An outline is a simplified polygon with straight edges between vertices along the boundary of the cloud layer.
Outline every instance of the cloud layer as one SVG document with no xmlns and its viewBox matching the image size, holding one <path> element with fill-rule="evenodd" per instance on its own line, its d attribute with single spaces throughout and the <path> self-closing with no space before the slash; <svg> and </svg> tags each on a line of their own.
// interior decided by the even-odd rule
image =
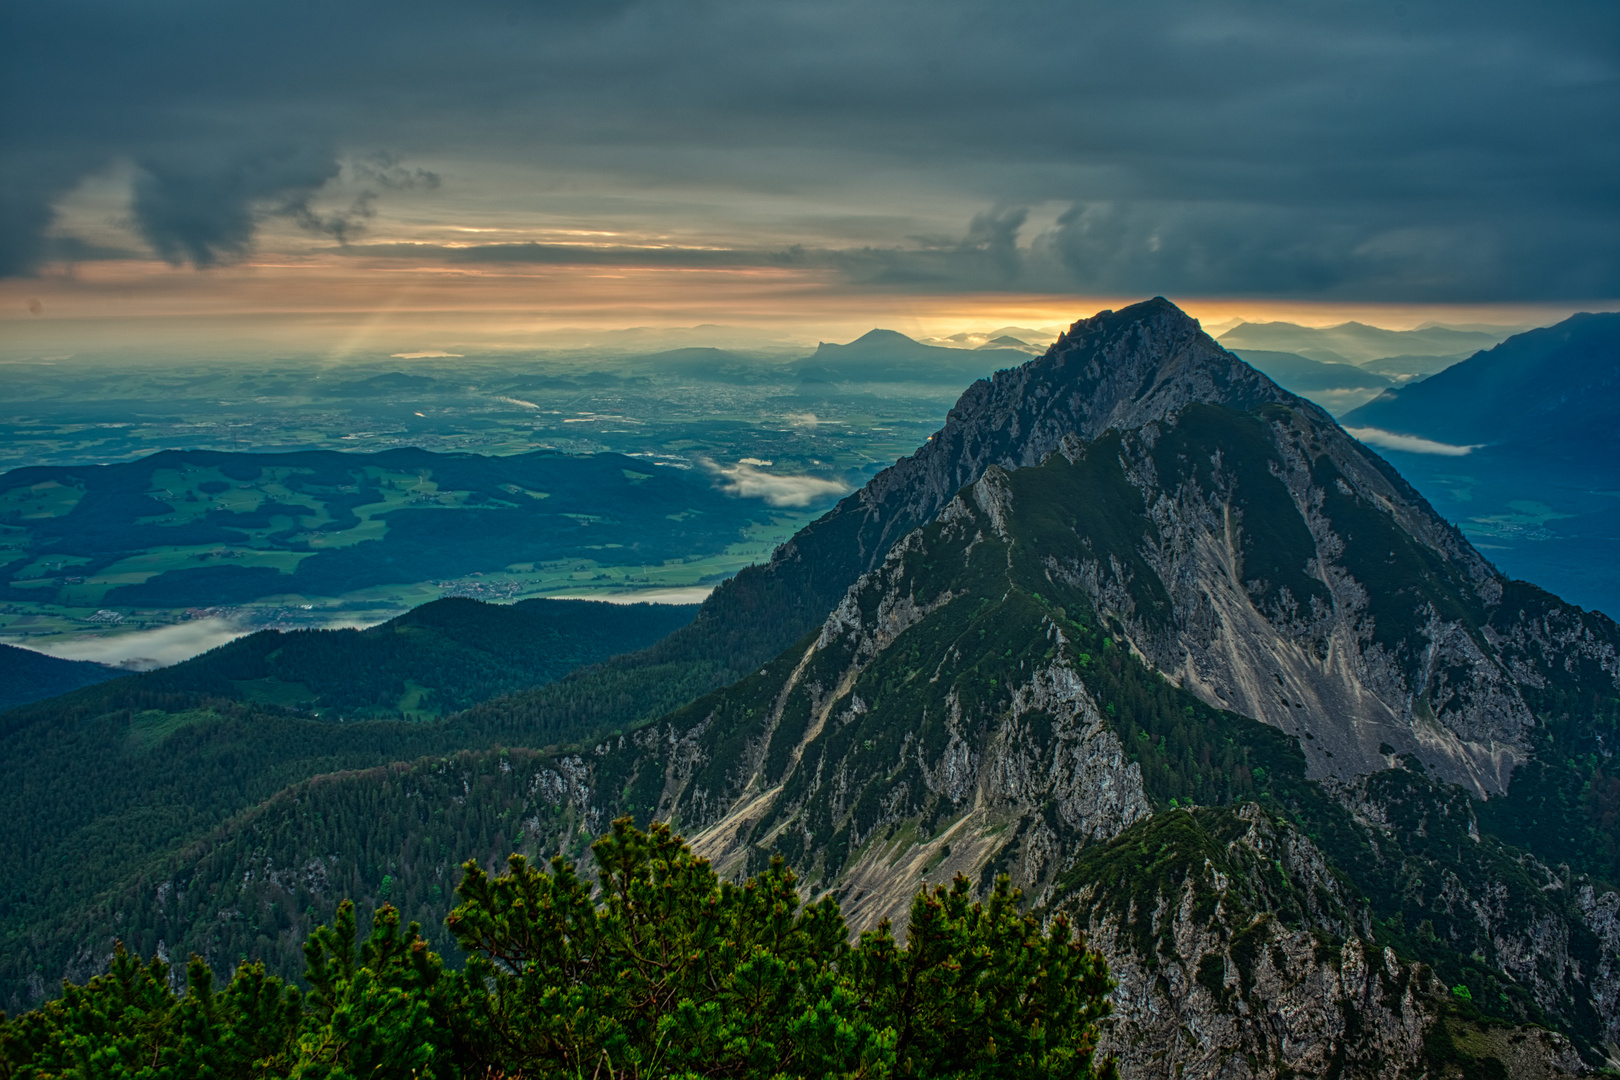
<svg viewBox="0 0 1620 1080">
<path fill-rule="evenodd" d="M 1620 7 L 1602 0 L 1536 6 L 1501 0 L 1295 4 L 1151 0 L 1129 5 L 1049 0 L 860 0 L 548 2 L 377 0 L 130 4 L 118 0 L 65 0 L 0 8 L 0 274 L 32 274 L 51 261 L 107 253 L 91 225 L 59 210 L 84 180 L 120 168 L 130 175 L 126 230 L 156 257 L 203 268 L 247 257 L 286 234 L 343 251 L 369 234 L 375 258 L 661 262 L 673 266 L 803 264 L 860 289 L 1299 296 L 1363 300 L 1482 301 L 1604 298 L 1620 295 L 1620 143 L 1610 135 L 1620 108 Z M 533 224 L 632 234 L 633 243 L 527 242 Z"/>
<path fill-rule="evenodd" d="M 709 463 L 707 467 L 721 479 L 720 486 L 723 491 L 737 497 L 763 499 L 767 505 L 777 507 L 803 507 L 847 493 L 850 489 L 848 485 L 839 481 L 807 475 L 776 475 L 765 472 L 751 464 L 741 462 L 731 466 L 721 466 Z"/>
<path fill-rule="evenodd" d="M 219 618 L 205 618 L 149 630 L 103 635 L 94 635 L 61 642 L 44 642 L 30 647 L 62 659 L 92 661 L 140 671 L 172 665 L 229 642 L 252 631 L 236 622 Z"/>
<path fill-rule="evenodd" d="M 1455 445 L 1415 436 L 1399 434 L 1372 427 L 1353 427 L 1344 429 L 1356 439 L 1370 446 L 1413 453 L 1444 456 L 1465 456 L 1480 448 L 1480 444 L 1470 445 Z"/>
</svg>

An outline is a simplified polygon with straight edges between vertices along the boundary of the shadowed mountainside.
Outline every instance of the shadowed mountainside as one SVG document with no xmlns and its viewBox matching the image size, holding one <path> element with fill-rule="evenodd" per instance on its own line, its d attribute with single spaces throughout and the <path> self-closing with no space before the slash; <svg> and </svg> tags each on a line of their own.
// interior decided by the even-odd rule
<svg viewBox="0 0 1620 1080">
<path fill-rule="evenodd" d="M 1620 429 L 1613 419 L 1620 411 L 1620 314 L 1579 314 L 1556 325 L 1519 334 L 1420 383 L 1393 389 L 1341 417 L 1347 428 L 1377 445 L 1428 498 L 1509 574 L 1533 580 L 1578 603 L 1614 614 L 1620 611 Z M 1445 454 L 1384 432 L 1430 440 L 1451 446 Z"/>
<path fill-rule="evenodd" d="M 0 644 L 0 710 L 52 697 L 86 686 L 116 678 L 123 674 L 119 669 L 91 662 L 66 660 L 11 645 Z"/>
<path fill-rule="evenodd" d="M 1578 314 L 1556 325 L 1522 333 L 1414 385 L 1391 390 L 1344 416 L 1345 425 L 1372 427 L 1453 444 L 1523 444 L 1526 450 L 1540 449 L 1548 443 L 1567 443 L 1597 466 L 1620 467 L 1620 434 L 1613 419 L 1620 408 L 1620 314 Z"/>
</svg>

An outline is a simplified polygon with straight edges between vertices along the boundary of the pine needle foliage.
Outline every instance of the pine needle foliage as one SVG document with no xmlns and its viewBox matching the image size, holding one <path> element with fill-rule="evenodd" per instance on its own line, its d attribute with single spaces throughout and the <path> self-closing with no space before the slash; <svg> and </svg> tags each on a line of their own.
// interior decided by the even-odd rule
<svg viewBox="0 0 1620 1080">
<path fill-rule="evenodd" d="M 180 1080 L 186 1078 L 314 1080 L 587 1077 L 604 1080 L 797 1078 L 1113 1078 L 1113 1063 L 1094 1061 L 1098 1024 L 1109 1012 L 1107 964 L 1060 918 L 1045 927 L 1020 909 L 1021 898 L 1003 876 L 984 900 L 975 900 L 965 877 L 915 896 L 903 946 L 887 923 L 852 942 L 835 898 L 803 903 L 795 874 L 780 858 L 742 884 L 724 881 L 665 824 L 643 832 L 623 817 L 594 846 L 595 882 L 559 856 L 543 871 L 516 854 L 496 877 L 469 861 L 447 926 L 467 955 L 464 969 L 451 971 L 389 904 L 378 909 L 363 940 L 349 902 L 305 944 L 307 991 L 289 986 L 257 964 L 243 964 L 223 991 L 215 992 L 207 964 L 193 957 L 180 994 L 162 958 L 144 964 L 119 946 L 107 972 L 35 1011 L 0 1023 L 0 1077 L 4 1080 Z"/>
</svg>

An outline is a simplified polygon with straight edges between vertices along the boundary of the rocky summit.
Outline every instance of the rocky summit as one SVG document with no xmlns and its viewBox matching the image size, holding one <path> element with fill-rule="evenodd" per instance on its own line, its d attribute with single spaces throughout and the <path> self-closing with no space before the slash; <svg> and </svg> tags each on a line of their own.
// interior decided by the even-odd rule
<svg viewBox="0 0 1620 1080">
<path fill-rule="evenodd" d="M 672 821 L 725 875 L 744 876 L 785 855 L 810 895 L 836 895 L 856 930 L 900 916 L 920 885 L 964 875 L 982 890 L 1006 873 L 1039 913 L 1068 913 L 1105 953 L 1119 985 L 1104 1045 L 1126 1077 L 1562 1076 L 1620 1064 L 1620 781 L 1620 630 L 1610 620 L 1502 575 L 1385 463 L 1309 402 L 1291 395 L 1217 344 L 1172 303 L 1158 299 L 1078 322 L 1041 357 L 971 385 L 937 435 L 711 599 L 697 628 L 768 608 L 761 597 L 797 598 L 768 634 L 795 642 L 743 678 L 670 714 L 563 752 L 476 755 L 313 782 L 267 804 L 187 858 L 241 887 L 240 906 L 311 885 L 313 870 L 270 866 L 263 836 L 318 849 L 319 800 L 340 784 L 370 786 L 375 806 L 499 796 L 508 847 L 574 856 L 617 815 Z M 337 856 L 310 864 L 323 880 L 338 873 Z"/>
</svg>

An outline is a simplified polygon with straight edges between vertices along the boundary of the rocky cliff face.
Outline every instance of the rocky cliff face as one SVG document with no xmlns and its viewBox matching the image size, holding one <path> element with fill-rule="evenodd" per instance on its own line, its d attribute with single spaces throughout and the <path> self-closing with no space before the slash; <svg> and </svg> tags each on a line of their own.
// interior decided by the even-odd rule
<svg viewBox="0 0 1620 1080">
<path fill-rule="evenodd" d="M 1585 1004 L 1613 993 L 1600 936 L 1608 908 L 1532 858 L 1481 838 L 1470 792 L 1430 776 L 1417 757 L 1326 790 L 1310 778 L 1314 719 L 1296 720 L 1287 734 L 1211 705 L 1156 673 L 1112 609 L 1147 627 L 1174 604 L 1170 591 L 1141 572 L 1148 554 L 1117 545 L 1149 516 L 1115 513 L 1130 486 L 1115 442 L 1072 445 L 1040 466 L 1008 472 L 994 466 L 859 580 L 816 633 L 746 680 L 597 752 L 560 763 L 554 785 L 600 826 L 619 808 L 675 821 L 728 873 L 749 872 L 772 850 L 787 854 L 817 892 L 835 891 L 857 928 L 900 915 L 917 887 L 963 872 L 984 882 L 1003 871 L 1040 903 L 1073 907 L 1121 974 L 1116 1050 L 1140 1070 L 1191 1030 L 1208 1053 L 1188 1075 L 1213 1075 L 1253 1055 L 1276 1070 L 1346 1061 L 1363 1075 L 1389 1075 L 1437 1022 L 1449 988 L 1475 982 L 1508 1016 L 1577 1025 L 1602 1042 L 1615 1037 L 1614 1010 Z M 1188 857 L 1183 835 L 1154 830 L 1179 804 L 1228 805 L 1255 797 L 1291 815 L 1329 842 L 1325 848 L 1254 810 L 1239 848 L 1192 864 L 1169 884 L 1138 874 L 1113 888 L 1130 905 L 1106 909 L 1095 851 L 1107 840 L 1142 849 L 1129 865 Z M 1198 965 L 1209 955 L 1228 957 L 1241 935 L 1265 944 L 1229 993 Z M 1053 569 L 1083 563 L 1112 542 L 1113 607 L 1092 604 L 1108 590 Z M 1226 898 L 1233 879 L 1252 885 L 1269 859 L 1289 882 L 1199 911 L 1199 888 Z M 1398 948 L 1410 958 L 1391 967 L 1382 950 Z M 1147 920 L 1150 938 L 1125 930 Z"/>
<path fill-rule="evenodd" d="M 1422 1056 L 1424 1035 L 1432 1020 L 1430 981 L 1399 961 L 1393 950 L 1369 945 L 1370 914 L 1349 897 L 1320 850 L 1294 829 L 1250 803 L 1232 811 L 1177 811 L 1163 816 L 1141 835 L 1091 851 L 1067 875 L 1056 905 L 1087 917 L 1091 942 L 1114 958 L 1117 1012 L 1107 1043 L 1127 1075 L 1152 1075 L 1178 1061 L 1186 1075 L 1287 1075 L 1288 1070 L 1319 1076 L 1337 1065 L 1365 1075 L 1393 1075 Z M 1141 859 L 1167 850 L 1173 854 L 1152 861 L 1144 874 Z"/>
<path fill-rule="evenodd" d="M 1539 689 L 1572 650 L 1616 681 L 1620 676 L 1612 623 L 1530 591 L 1516 590 L 1380 459 L 1349 437 L 1323 410 L 1288 393 L 1215 343 L 1168 301 L 1156 300 L 1078 322 L 1041 358 L 972 385 L 929 444 L 883 473 L 777 554 L 769 571 L 789 578 L 820 562 L 869 571 L 911 530 L 934 519 L 957 492 L 993 467 L 1035 467 L 1053 454 L 1114 456 L 1131 489 L 1075 523 L 1088 552 L 1057 555 L 1049 571 L 1083 587 L 1145 657 L 1208 701 L 1296 733 L 1312 729 L 1305 746 L 1315 777 L 1344 780 L 1389 767 L 1398 754 L 1415 753 L 1430 767 L 1483 795 L 1503 791 L 1515 766 L 1529 755 L 1535 718 L 1522 688 Z M 1118 531 L 1108 515 L 1146 519 L 1118 542 L 1098 544 L 1094 533 Z M 1143 606 L 1141 589 L 1156 592 L 1168 605 Z"/>
<path fill-rule="evenodd" d="M 838 892 L 856 926 L 895 916 L 925 879 L 1006 872 L 1030 895 L 1048 903 L 1061 873 L 1095 845 L 1139 828 L 1170 805 L 1227 803 L 1248 793 L 1306 801 L 1339 835 L 1336 870 L 1362 892 L 1401 882 L 1410 901 L 1379 906 L 1378 919 L 1410 918 L 1424 945 L 1385 931 L 1410 952 L 1481 957 L 1515 1016 L 1581 1025 L 1594 1048 L 1620 1036 L 1612 1007 L 1585 1005 L 1611 992 L 1600 946 L 1607 909 L 1582 909 L 1554 869 L 1487 844 L 1489 858 L 1434 852 L 1423 829 L 1377 818 L 1368 778 L 1420 775 L 1430 802 L 1502 795 L 1518 765 L 1534 757 L 1550 685 L 1575 683 L 1610 697 L 1620 683 L 1613 624 L 1502 577 L 1393 472 L 1312 405 L 1288 395 L 1216 347 L 1170 305 L 1155 302 L 1078 324 L 1044 358 L 971 388 L 936 439 L 838 509 L 871 564 L 817 631 L 769 668 L 643 732 L 641 770 L 664 777 L 654 813 L 677 820 L 721 866 L 742 873 L 775 849 L 803 867 L 814 888 Z M 1369 974 L 1386 968 L 1372 914 L 1350 931 L 1275 918 L 1274 943 L 1300 980 L 1278 973 L 1249 1007 L 1315 993 L 1338 1019 L 1310 1019 L 1299 1060 L 1401 1061 L 1436 1010 L 1430 984 L 1370 1027 L 1345 1026 L 1343 1004 L 1393 993 Z M 1233 1019 L 1219 1055 L 1264 1058 L 1265 1025 Z M 1306 939 L 1324 933 L 1357 961 L 1301 976 Z M 1149 1021 L 1173 1002 L 1123 996 L 1121 1026 L 1165 1035 Z M 1286 736 L 1274 741 L 1253 725 L 1212 738 L 1193 730 L 1237 713 Z M 1113 940 L 1108 951 L 1127 973 L 1145 961 Z M 1296 768 L 1303 787 L 1281 796 L 1276 779 Z M 668 769 L 657 759 L 678 746 L 681 765 Z"/>
<path fill-rule="evenodd" d="M 1390 767 L 1398 754 L 1413 753 L 1447 779 L 1485 795 L 1504 791 L 1515 766 L 1529 756 L 1536 721 L 1525 691 L 1541 689 L 1544 671 L 1572 660 L 1597 666 L 1611 684 L 1619 671 L 1612 624 L 1504 580 L 1401 481 L 1311 405 L 1270 407 L 1237 420 L 1200 405 L 1188 406 L 1173 425 L 1161 421 L 1073 452 L 1114 454 L 1146 521 L 1126 549 L 1056 557 L 1050 572 L 1086 589 L 1099 610 L 1120 622 L 1128 639 L 1156 666 L 1205 699 L 1300 735 L 1316 778 L 1342 781 Z M 1159 605 L 1138 603 L 1136 555 L 1163 593 Z"/>
<path fill-rule="evenodd" d="M 1152 812 L 1140 776 L 1069 657 L 1073 644 L 1057 620 L 1034 610 L 1014 612 L 983 604 L 983 590 L 936 574 L 935 560 L 1012 585 L 1006 574 L 1005 474 L 993 465 L 990 473 L 947 507 L 934 528 L 916 531 L 897 546 L 878 570 L 863 576 L 800 655 L 766 711 L 751 752 L 717 790 L 695 780 L 666 787 L 657 813 L 697 830 L 697 848 L 723 866 L 745 867 L 764 843 L 817 855 L 815 871 L 826 885 L 838 884 L 853 923 L 868 926 L 902 915 L 922 881 L 1016 861 L 1019 883 L 1038 888 L 1084 843 L 1111 836 Z M 687 739 L 717 714 L 698 707 L 671 721 L 670 739 Z M 921 816 L 930 820 L 926 833 L 894 827 Z M 987 659 L 1001 675 L 982 682 Z M 693 725 L 678 737 L 673 729 L 684 721 Z"/>
<path fill-rule="evenodd" d="M 1323 852 L 1295 828 L 1249 803 L 1232 811 L 1179 811 L 1159 816 L 1149 828 L 1088 852 L 1066 875 L 1053 907 L 1079 913 L 1088 921 L 1090 941 L 1111 958 L 1117 1011 L 1103 1043 L 1125 1076 L 1175 1075 L 1236 1077 L 1351 1076 L 1490 1075 L 1491 1059 L 1513 1076 L 1577 1076 L 1585 1067 L 1568 1039 L 1542 1030 L 1496 1028 L 1494 1041 L 1472 1026 L 1441 1016 L 1453 993 L 1430 967 L 1403 962 L 1392 948 L 1372 941 L 1372 914 L 1343 886 Z"/>
</svg>

